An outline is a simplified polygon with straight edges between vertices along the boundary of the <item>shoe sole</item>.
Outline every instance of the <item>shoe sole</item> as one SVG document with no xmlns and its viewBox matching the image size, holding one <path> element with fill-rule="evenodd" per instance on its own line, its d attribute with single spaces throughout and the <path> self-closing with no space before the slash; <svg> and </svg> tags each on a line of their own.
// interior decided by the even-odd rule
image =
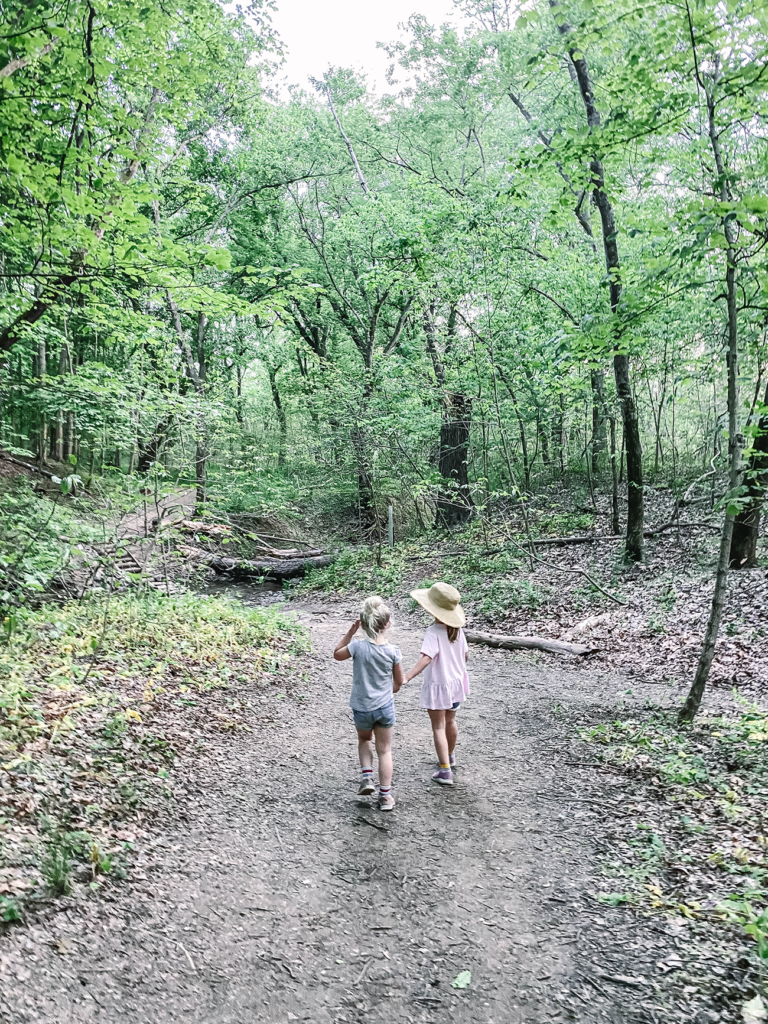
<svg viewBox="0 0 768 1024">
<path fill-rule="evenodd" d="M 358 796 L 368 796 L 372 795 L 375 791 L 376 787 L 372 784 L 368 786 L 361 786 L 358 791 Z"/>
<path fill-rule="evenodd" d="M 437 779 L 433 778 L 432 782 L 433 781 L 440 785 L 449 786 L 453 786 L 454 784 L 453 780 Z"/>
<path fill-rule="evenodd" d="M 379 810 L 382 812 L 388 812 L 393 811 L 395 807 L 394 803 L 387 805 L 383 805 L 379 804 Z"/>
</svg>

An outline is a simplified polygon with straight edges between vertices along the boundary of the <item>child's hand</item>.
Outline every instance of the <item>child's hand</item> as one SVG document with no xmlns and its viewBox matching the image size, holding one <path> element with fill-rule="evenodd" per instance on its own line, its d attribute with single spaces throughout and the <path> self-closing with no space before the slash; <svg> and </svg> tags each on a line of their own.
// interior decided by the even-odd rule
<svg viewBox="0 0 768 1024">
<path fill-rule="evenodd" d="M 402 684 L 398 683 L 394 683 L 393 686 L 393 693 L 398 693 L 401 688 Z"/>
<path fill-rule="evenodd" d="M 353 623 L 350 628 L 350 633 L 353 634 L 360 628 L 360 620 L 358 617 Z"/>
</svg>

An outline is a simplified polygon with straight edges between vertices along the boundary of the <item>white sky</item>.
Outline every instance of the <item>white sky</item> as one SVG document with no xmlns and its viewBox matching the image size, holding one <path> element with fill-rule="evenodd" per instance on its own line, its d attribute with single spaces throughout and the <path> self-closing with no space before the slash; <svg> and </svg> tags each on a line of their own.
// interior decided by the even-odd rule
<svg viewBox="0 0 768 1024">
<path fill-rule="evenodd" d="M 386 88 L 385 70 L 389 62 L 385 53 L 376 47 L 377 42 L 390 42 L 402 37 L 397 24 L 406 22 L 412 13 L 422 13 L 430 23 L 439 25 L 448 20 L 457 25 L 458 19 L 453 15 L 453 0 L 335 0 L 278 0 L 278 9 L 271 19 L 286 47 L 286 61 L 277 78 L 310 90 L 308 76 L 320 78 L 329 65 L 366 71 L 369 89 L 381 92 Z"/>
</svg>

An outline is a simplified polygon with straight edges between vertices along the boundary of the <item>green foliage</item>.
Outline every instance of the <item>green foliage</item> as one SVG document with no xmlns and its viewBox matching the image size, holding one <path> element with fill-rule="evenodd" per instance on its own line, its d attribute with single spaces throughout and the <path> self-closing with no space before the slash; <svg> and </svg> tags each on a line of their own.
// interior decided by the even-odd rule
<svg viewBox="0 0 768 1024">
<path fill-rule="evenodd" d="M 80 553 L 80 545 L 104 539 L 90 503 L 52 500 L 35 494 L 23 477 L 14 486 L 0 488 L 0 611 L 45 591 L 58 574 L 68 565 L 72 556 Z M 15 628 L 15 620 L 11 611 L 6 617 L 6 632 Z"/>
<path fill-rule="evenodd" d="M 755 908 L 751 902 L 737 897 L 732 897 L 720 904 L 718 909 L 722 912 L 724 920 L 728 922 L 736 922 L 742 926 L 745 934 L 754 940 L 758 956 L 764 964 L 768 959 L 768 907 Z"/>
<path fill-rule="evenodd" d="M 40 865 L 41 874 L 46 884 L 54 895 L 68 895 L 72 890 L 72 865 L 74 852 L 72 838 L 67 832 L 54 837 L 48 844 Z"/>
<path fill-rule="evenodd" d="M 18 62 L 2 82 L 0 190 L 6 215 L 0 231 L 7 287 L 0 290 L 0 347 L 13 352 L 2 368 L 2 441 L 11 451 L 37 453 L 45 443 L 62 477 L 93 480 L 127 471 L 189 477 L 205 450 L 209 489 L 229 510 L 297 520 L 310 505 L 321 518 L 357 518 L 361 533 L 371 528 L 371 506 L 395 503 L 405 532 L 433 525 L 436 496 L 452 493 L 495 515 L 512 499 L 560 481 L 585 496 L 609 480 L 607 423 L 621 412 L 609 370 L 617 336 L 631 357 L 647 471 L 679 488 L 709 469 L 713 438 L 722 451 L 720 414 L 723 259 L 727 223 L 738 223 L 737 269 L 748 299 L 740 313 L 741 375 L 758 379 L 763 346 L 759 310 L 766 272 L 761 244 L 766 170 L 762 135 L 748 127 L 766 100 L 760 65 L 768 48 L 764 12 L 756 3 L 688 11 L 660 4 L 620 7 L 598 0 L 582 10 L 538 5 L 516 21 L 496 11 L 491 31 L 480 4 L 466 8 L 466 34 L 412 18 L 406 38 L 388 49 L 413 84 L 402 95 L 371 96 L 350 69 L 330 69 L 314 91 L 265 104 L 263 55 L 273 44 L 266 4 L 229 12 L 211 0 L 185 0 L 172 8 L 90 8 L 79 0 L 66 6 L 6 4 L 1 63 Z M 622 302 L 610 309 L 599 219 L 590 198 L 594 157 L 601 157 L 617 227 Z M 465 484 L 448 486 L 450 446 L 440 447 L 441 426 L 459 422 L 469 407 Z M 583 53 L 599 100 L 600 129 L 589 128 L 581 95 L 567 71 L 566 50 Z M 711 131 L 701 118 L 703 95 L 711 98 L 727 181 L 700 176 L 712 164 Z M 539 515 L 542 534 L 592 529 L 593 515 Z M 361 164 L 359 180 L 345 136 Z M 760 436 L 755 414 L 746 435 Z"/>
<path fill-rule="evenodd" d="M 317 590 L 330 593 L 346 594 L 351 593 L 378 594 L 383 597 L 391 597 L 401 591 L 406 568 L 405 557 L 402 551 L 398 549 L 393 553 L 388 550 L 382 554 L 382 564 L 378 565 L 376 554 L 368 549 L 348 549 L 340 554 L 329 567 L 322 569 L 312 569 L 294 588 L 297 594 Z"/>
<path fill-rule="evenodd" d="M 0 920 L 9 923 L 21 920 L 22 916 L 21 908 L 18 900 L 12 897 L 0 895 Z"/>
<path fill-rule="evenodd" d="M 67 894 L 84 872 L 95 884 L 100 877 L 122 878 L 126 872 L 125 842 L 114 840 L 139 811 L 155 812 L 172 797 L 167 782 L 176 758 L 189 741 L 187 717 L 206 716 L 219 730 L 247 729 L 232 699 L 225 705 L 221 697 L 235 683 L 248 683 L 252 691 L 265 688 L 274 677 L 284 692 L 292 677 L 292 656 L 305 648 L 301 629 L 274 609 L 248 609 L 239 603 L 195 595 L 172 600 L 158 596 L 112 596 L 108 606 L 95 599 L 37 610 L 19 609 L 17 629 L 0 652 L 0 768 L 4 788 L 25 795 L 32 784 L 35 800 L 8 805 L 24 816 L 24 828 L 4 833 L 0 867 L 37 861 L 44 886 L 52 893 Z"/>
</svg>

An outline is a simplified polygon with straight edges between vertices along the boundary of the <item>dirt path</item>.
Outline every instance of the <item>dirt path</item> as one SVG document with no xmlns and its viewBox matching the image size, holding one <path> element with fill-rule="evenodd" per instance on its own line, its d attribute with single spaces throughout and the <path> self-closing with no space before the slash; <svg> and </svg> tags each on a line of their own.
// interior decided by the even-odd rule
<svg viewBox="0 0 768 1024">
<path fill-rule="evenodd" d="M 573 767 L 566 743 L 577 722 L 594 717 L 601 700 L 614 704 L 618 685 L 564 665 L 555 671 L 515 655 L 472 649 L 473 696 L 460 714 L 458 785 L 450 791 L 430 783 L 433 758 L 427 718 L 418 708 L 418 687 L 412 684 L 398 699 L 395 790 L 399 806 L 391 816 L 358 805 L 354 735 L 347 707 L 349 666 L 329 660 L 329 651 L 348 621 L 333 607 L 328 614 L 303 610 L 316 651 L 303 702 L 283 701 L 271 727 L 238 740 L 223 740 L 198 771 L 191 817 L 154 849 L 142 867 L 147 879 L 122 887 L 110 902 L 94 901 L 13 933 L 5 948 L 0 1021 L 119 1024 L 249 1024 L 253 1022 L 467 1022 L 511 1024 L 557 1021 L 673 1021 L 653 988 L 654 963 L 671 939 L 615 910 L 603 910 L 588 894 L 599 889 L 596 847 L 618 801 L 605 793 L 612 781 Z M 417 654 L 421 631 L 409 624 L 396 630 L 408 664 Z M 464 969 L 472 972 L 471 986 L 461 992 L 450 987 L 451 980 Z"/>
</svg>

